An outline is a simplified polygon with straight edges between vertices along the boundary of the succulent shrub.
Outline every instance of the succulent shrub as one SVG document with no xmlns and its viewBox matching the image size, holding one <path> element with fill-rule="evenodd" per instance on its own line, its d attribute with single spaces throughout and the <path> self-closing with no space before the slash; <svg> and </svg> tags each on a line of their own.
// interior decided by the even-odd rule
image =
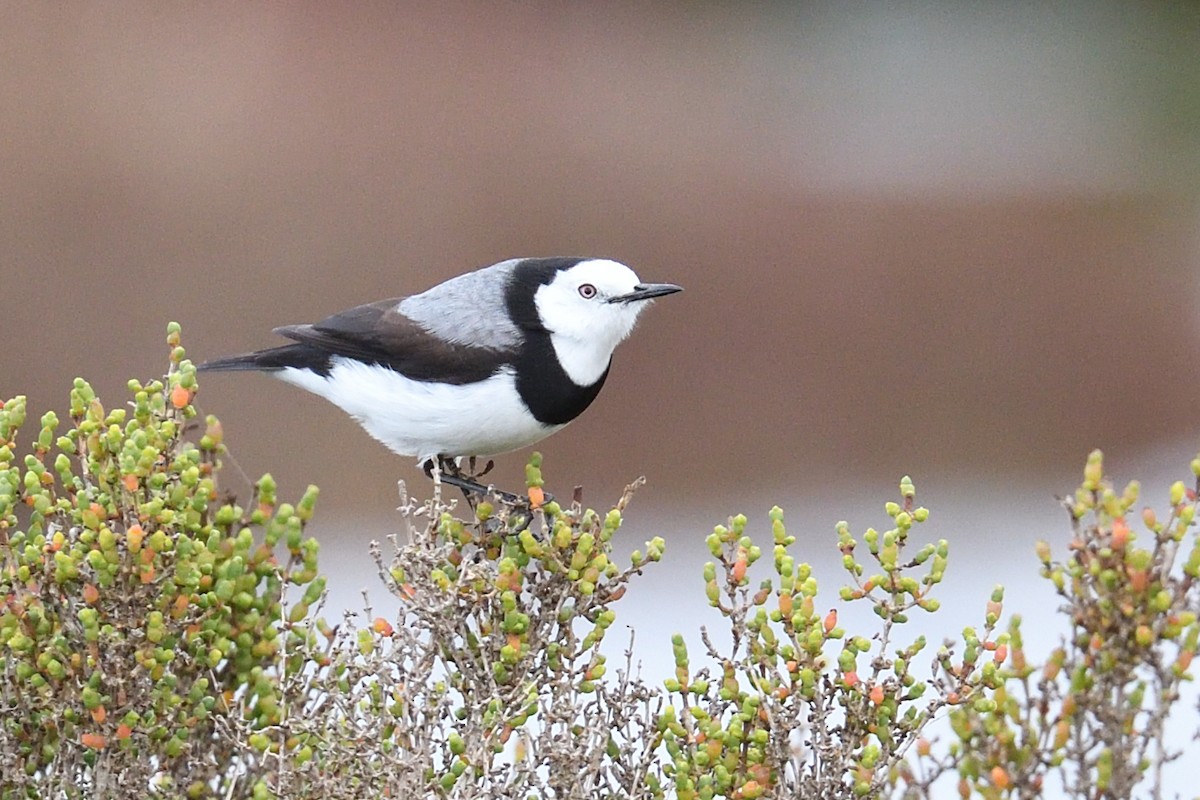
<svg viewBox="0 0 1200 800">
<path fill-rule="evenodd" d="M 154 790 L 173 795 L 206 796 L 221 788 L 242 755 L 237 741 L 221 733 L 221 720 L 236 712 L 251 729 L 278 724 L 280 713 L 274 665 L 280 648 L 282 598 L 289 583 L 315 599 L 323 589 L 316 571 L 316 543 L 302 534 L 317 495 L 313 488 L 295 505 L 277 503 L 273 481 L 265 475 L 245 509 L 220 497 L 214 475 L 223 448 L 219 423 L 210 418 L 195 443 L 184 434 L 194 425 L 195 372 L 180 346 L 178 325 L 169 328 L 170 370 L 163 380 L 131 382 L 128 408 L 106 409 L 86 381 L 77 378 L 70 393 L 69 425 L 62 425 L 53 411 L 28 421 L 24 397 L 9 398 L 0 408 L 0 655 L 0 796 L 117 796 Z M 21 434 L 33 427 L 26 454 L 21 458 Z"/>
<path fill-rule="evenodd" d="M 905 628 L 914 614 L 936 615 L 950 548 L 945 540 L 922 543 L 917 532 L 929 516 L 906 477 L 896 501 L 885 504 L 887 527 L 855 534 L 841 522 L 831 536 L 846 570 L 836 608 L 819 608 L 817 577 L 797 555 L 780 509 L 771 509 L 769 551 L 756 542 L 744 515 L 714 529 L 695 599 L 713 608 L 724 630 L 717 637 L 702 629 L 703 654 L 696 658 L 680 635 L 673 638 L 674 674 L 644 681 L 629 643 L 619 664 L 607 663 L 618 607 L 636 577 L 663 558 L 665 542 L 657 535 L 626 556 L 615 545 L 638 480 L 605 512 L 547 496 L 537 454 L 528 463 L 525 492 L 454 500 L 436 482 L 428 499 L 411 499 L 402 483 L 397 532 L 371 549 L 382 587 L 401 603 L 396 617 L 347 612 L 334 624 L 322 617 L 326 582 L 317 569 L 318 546 L 305 532 L 318 494 L 311 486 L 294 505 L 280 501 L 270 475 L 257 481 L 243 504 L 217 484 L 226 446 L 218 420 L 197 418 L 196 375 L 173 323 L 168 329 L 169 369 L 163 379 L 130 382 L 128 406 L 108 410 L 83 379 L 74 381 L 66 425 L 52 412 L 30 419 L 21 396 L 0 402 L 0 799 L 100 797 L 223 798 L 577 798 L 581 800 L 940 797 L 1035 798 L 1051 787 L 1077 798 L 1162 797 L 1164 768 L 1192 745 L 1168 741 L 1166 722 L 1180 700 L 1200 638 L 1200 551 L 1195 528 L 1197 485 L 1175 484 L 1165 515 L 1138 508 L 1138 486 L 1112 489 L 1094 452 L 1079 490 L 1066 501 L 1071 533 L 1064 558 L 1040 543 L 1041 572 L 1060 596 L 1066 636 L 1040 665 L 1025 650 L 1018 616 L 1004 622 L 1002 588 L 981 599 L 982 623 L 934 646 Z M 850 629 L 842 620 L 851 605 L 870 607 L 878 624 Z"/>
</svg>

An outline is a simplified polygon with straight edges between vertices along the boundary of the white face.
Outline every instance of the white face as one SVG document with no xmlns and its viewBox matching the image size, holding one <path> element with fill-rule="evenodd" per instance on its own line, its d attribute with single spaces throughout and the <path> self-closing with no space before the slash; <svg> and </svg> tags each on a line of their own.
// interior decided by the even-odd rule
<svg viewBox="0 0 1200 800">
<path fill-rule="evenodd" d="M 627 266 L 611 260 L 592 259 L 559 272 L 551 283 L 538 287 L 535 301 L 541 320 L 549 332 L 559 337 L 611 343 L 610 351 L 631 332 L 637 317 L 649 301 L 620 302 L 612 303 L 611 299 L 633 292 L 640 282 L 637 275 Z"/>
<path fill-rule="evenodd" d="M 560 363 L 570 378 L 579 385 L 590 385 L 603 374 L 617 345 L 629 335 L 640 312 L 649 304 L 650 300 L 635 300 L 631 302 L 608 302 L 614 298 L 631 293 L 640 282 L 636 274 L 627 266 L 611 260 L 592 259 L 559 272 L 551 283 L 539 287 L 535 296 L 535 303 L 542 322 L 551 335 L 551 339 Z"/>
</svg>

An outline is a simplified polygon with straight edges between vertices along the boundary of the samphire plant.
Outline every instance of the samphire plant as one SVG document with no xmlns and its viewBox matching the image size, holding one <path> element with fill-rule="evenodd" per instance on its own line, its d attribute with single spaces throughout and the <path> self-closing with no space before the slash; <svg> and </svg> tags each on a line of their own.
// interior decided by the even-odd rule
<svg viewBox="0 0 1200 800">
<path fill-rule="evenodd" d="M 217 419 L 196 419 L 196 373 L 169 326 L 170 369 L 162 380 L 131 382 L 128 407 L 106 409 L 83 379 L 71 391 L 68 425 L 51 412 L 31 421 L 20 396 L 0 408 L 0 799 L 113 797 L 214 798 L 830 798 L 1037 797 L 1052 784 L 1074 797 L 1162 796 L 1163 766 L 1191 745 L 1167 743 L 1164 728 L 1200 639 L 1194 489 L 1177 483 L 1165 518 L 1137 509 L 1136 484 L 1117 494 L 1104 479 L 1098 452 L 1089 459 L 1082 488 L 1068 502 L 1072 536 L 1064 561 L 1039 546 L 1042 571 L 1061 596 L 1067 636 L 1040 666 L 1024 650 L 1018 618 L 1002 623 L 1002 589 L 980 599 L 982 624 L 938 645 L 904 632 L 912 614 L 938 614 L 935 591 L 949 565 L 947 542 L 921 543 L 915 533 L 928 516 L 906 478 L 883 531 L 835 529 L 846 575 L 838 605 L 865 604 L 879 621 L 867 630 L 846 630 L 836 608 L 818 607 L 817 578 L 796 552 L 779 508 L 770 512 L 769 552 L 753 540 L 746 517 L 735 516 L 707 537 L 712 558 L 696 588 L 698 607 L 708 600 L 724 630 L 702 635 L 702 659 L 674 638 L 675 673 L 645 680 L 629 651 L 615 668 L 605 659 L 621 599 L 665 553 L 661 537 L 624 556 L 613 545 L 638 481 L 606 513 L 546 498 L 538 456 L 527 465 L 527 494 L 454 502 L 436 484 L 429 499 L 402 498 L 397 533 L 372 550 L 383 588 L 401 601 L 397 618 L 349 614 L 332 624 L 320 616 L 326 581 L 317 572 L 317 543 L 304 533 L 317 497 L 312 487 L 293 505 L 279 501 L 268 475 L 241 504 L 217 485 L 225 446 Z"/>
<path fill-rule="evenodd" d="M 24 397 L 7 400 L 0 409 L 0 703 L 0 797 L 208 795 L 229 784 L 231 763 L 251 764 L 240 741 L 221 728 L 232 715 L 253 729 L 268 728 L 281 720 L 276 664 L 281 656 L 285 585 L 295 584 L 314 602 L 324 590 L 316 569 L 316 542 L 303 538 L 302 528 L 311 515 L 317 491 L 311 487 L 297 505 L 277 504 L 274 482 L 264 476 L 246 509 L 220 499 L 214 473 L 222 446 L 220 425 L 212 418 L 196 443 L 183 435 L 194 417 L 195 374 L 178 344 L 179 329 L 170 330 L 171 366 L 166 379 L 128 385 L 133 398 L 128 407 L 106 410 L 87 383 L 78 378 L 70 393 L 70 427 L 64 431 L 54 411 L 43 414 L 22 458 L 17 437 L 27 421 Z"/>
</svg>

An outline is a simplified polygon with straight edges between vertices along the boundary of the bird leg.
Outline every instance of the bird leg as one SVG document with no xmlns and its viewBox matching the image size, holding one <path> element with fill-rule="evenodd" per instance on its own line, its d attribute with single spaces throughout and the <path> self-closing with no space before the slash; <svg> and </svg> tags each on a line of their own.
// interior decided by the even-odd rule
<svg viewBox="0 0 1200 800">
<path fill-rule="evenodd" d="M 528 496 L 519 495 L 481 484 L 475 478 L 485 475 L 494 468 L 494 462 L 489 460 L 482 472 L 474 475 L 475 457 L 471 458 L 468 462 L 471 472 L 464 472 L 456 458 L 442 456 L 424 462 L 422 468 L 428 478 L 461 489 L 468 505 L 473 513 L 477 508 L 478 502 L 489 495 L 493 496 L 516 512 L 516 516 L 510 519 L 510 525 L 513 519 L 518 521 L 511 531 L 518 532 L 527 528 L 533 520 L 532 512 L 535 507 Z M 544 493 L 544 497 L 537 507 L 554 500 L 552 494 Z"/>
<path fill-rule="evenodd" d="M 482 471 L 476 471 L 477 461 L 477 456 L 471 456 L 468 461 L 469 467 L 469 473 L 472 478 L 477 479 L 484 477 L 491 472 L 495 465 L 494 460 L 489 459 L 483 467 Z"/>
<path fill-rule="evenodd" d="M 494 464 L 491 460 L 478 475 L 463 471 L 455 458 L 438 455 L 437 459 L 427 460 L 423 466 L 423 470 L 429 478 L 433 479 L 435 469 L 439 474 L 439 479 L 443 483 L 460 489 L 473 510 L 478 498 L 493 495 L 503 502 L 510 505 L 528 505 L 528 499 L 518 495 L 496 489 L 480 483 L 474 479 L 490 472 Z M 469 463 L 474 470 L 474 456 Z"/>
</svg>

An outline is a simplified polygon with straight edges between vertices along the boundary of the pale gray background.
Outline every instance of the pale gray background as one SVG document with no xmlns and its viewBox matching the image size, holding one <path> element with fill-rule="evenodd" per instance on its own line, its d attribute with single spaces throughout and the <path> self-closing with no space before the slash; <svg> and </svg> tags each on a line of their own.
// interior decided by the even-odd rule
<svg viewBox="0 0 1200 800">
<path fill-rule="evenodd" d="M 627 551 L 656 533 L 669 538 L 668 557 L 622 604 L 650 673 L 663 675 L 670 631 L 696 631 L 704 533 L 731 513 L 745 510 L 765 538 L 767 508 L 780 502 L 832 593 L 839 582 L 831 528 L 838 518 L 876 526 L 901 474 L 910 473 L 934 515 L 926 535 L 954 543 L 944 631 L 978 620 L 992 583 L 1013 584 L 1009 609 L 1028 613 L 1031 640 L 1053 641 L 1052 599 L 1034 579 L 1033 541 L 1066 536 L 1054 495 L 1074 488 L 1089 448 L 1103 447 L 1117 476 L 1145 478 L 1157 500 L 1200 445 L 1197 294 L 1200 289 L 1200 18 L 1195 4 L 727 4 L 637 4 L 0 4 L 0 284 L 6 322 L 0 352 L 0 394 L 29 393 L 32 407 L 64 409 L 71 377 L 85 374 L 111 403 L 121 402 L 125 378 L 161 372 L 165 321 L 180 320 L 189 351 L 199 359 L 272 343 L 270 327 L 315 319 L 356 303 L 417 291 L 462 271 L 516 255 L 596 254 L 630 262 L 644 279 L 684 283 L 686 293 L 660 301 L 618 355 L 604 394 L 579 422 L 542 445 L 552 490 L 584 484 L 591 503 L 608 503 L 633 476 L 648 475 L 618 546 Z M 423 488 L 415 468 L 385 451 L 325 402 L 256 375 L 207 377 L 198 404 L 221 417 L 240 467 L 253 476 L 270 469 L 289 498 L 314 481 L 323 489 L 315 530 L 340 604 L 374 582 L 363 543 L 393 530 L 396 479 Z M 525 453 L 503 458 L 496 479 L 516 484 Z"/>
</svg>

